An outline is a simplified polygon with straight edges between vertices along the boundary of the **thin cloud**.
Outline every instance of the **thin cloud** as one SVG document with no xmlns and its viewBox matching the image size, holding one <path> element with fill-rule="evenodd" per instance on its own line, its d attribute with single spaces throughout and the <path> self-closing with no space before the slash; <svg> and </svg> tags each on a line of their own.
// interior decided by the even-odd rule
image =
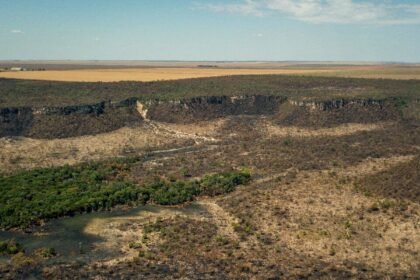
<svg viewBox="0 0 420 280">
<path fill-rule="evenodd" d="M 203 5 L 201 7 L 214 12 L 224 12 L 255 16 L 274 15 L 281 15 L 293 19 L 305 22 L 318 24 L 325 23 L 352 24 L 373 24 L 390 25 L 413 24 L 420 24 L 420 4 L 396 4 L 395 1 L 384 1 L 383 3 L 373 0 L 356 1 L 352 0 L 241 0 L 231 4 L 215 3 Z"/>
<path fill-rule="evenodd" d="M 9 32 L 16 34 L 23 33 L 23 31 L 16 29 L 12 30 Z"/>
<path fill-rule="evenodd" d="M 249 0 L 244 0 L 234 4 L 222 4 L 218 3 L 202 4 L 195 4 L 194 9 L 203 10 L 208 10 L 214 12 L 224 12 L 244 15 L 261 16 L 265 15 L 263 9 L 261 9 L 260 5 L 257 1 Z"/>
</svg>

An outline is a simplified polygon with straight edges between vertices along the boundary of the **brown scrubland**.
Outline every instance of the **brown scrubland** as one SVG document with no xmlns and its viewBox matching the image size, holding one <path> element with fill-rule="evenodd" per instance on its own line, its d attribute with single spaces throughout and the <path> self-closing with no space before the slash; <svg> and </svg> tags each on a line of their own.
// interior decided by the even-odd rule
<svg viewBox="0 0 420 280">
<path fill-rule="evenodd" d="M 0 260 L 0 276 L 5 279 L 36 277 L 46 279 L 346 279 L 417 279 L 420 272 L 419 254 L 420 250 L 420 104 L 415 94 L 391 96 L 377 98 L 369 91 L 378 80 L 372 80 L 372 86 L 365 85 L 363 91 L 350 85 L 345 92 L 360 91 L 346 99 L 336 98 L 335 92 L 321 100 L 313 98 L 312 92 L 332 92 L 330 87 L 312 82 L 296 90 L 301 98 L 294 100 L 292 92 L 287 96 L 257 95 L 212 96 L 151 101 L 140 99 L 127 103 L 130 108 L 107 105 L 103 112 L 90 107 L 49 108 L 47 113 L 28 114 L 28 120 L 13 119 L 25 128 L 11 131 L 9 122 L 3 125 L 3 136 L 0 140 L 0 166 L 2 178 L 43 168 L 78 166 L 87 162 L 107 162 L 135 158 L 123 168 L 105 180 L 126 180 L 138 187 L 162 180 L 168 182 L 199 180 L 210 174 L 246 169 L 251 173 L 251 180 L 231 191 L 214 196 L 202 195 L 180 205 L 173 206 L 149 205 L 139 207 L 131 203 L 122 203 L 104 214 L 88 213 L 62 218 L 57 222 L 73 227 L 72 220 L 82 224 L 76 232 L 88 241 L 68 253 L 58 245 L 55 256 L 41 257 L 33 247 Z M 24 243 L 29 238 L 54 238 L 53 228 L 56 219 L 44 219 L 38 224 L 22 229 L 6 229 Z M 55 129 L 61 133 L 40 131 L 47 126 Z M 94 129 L 77 123 L 85 119 Z M 30 72 L 15 75 L 38 75 Z M 218 84 L 216 79 L 205 85 Z M 113 113 L 118 114 L 111 126 Z"/>
</svg>

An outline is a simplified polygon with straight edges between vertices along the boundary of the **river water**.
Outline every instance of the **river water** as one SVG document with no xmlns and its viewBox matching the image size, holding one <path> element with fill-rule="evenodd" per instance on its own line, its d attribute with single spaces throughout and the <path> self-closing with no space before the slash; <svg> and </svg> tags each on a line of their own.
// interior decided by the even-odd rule
<svg viewBox="0 0 420 280">
<path fill-rule="evenodd" d="M 25 251 L 29 253 L 38 248 L 53 247 L 59 255 L 47 261 L 51 263 L 88 262 L 98 260 L 109 259 L 117 257 L 121 254 L 117 248 L 113 250 L 109 248 L 99 249 L 97 245 L 104 241 L 100 234 L 87 234 L 85 230 L 88 225 L 94 220 L 101 219 L 106 226 L 107 221 L 111 221 L 116 219 L 128 222 L 146 214 L 157 214 L 160 212 L 171 213 L 175 215 L 181 214 L 186 215 L 194 215 L 206 212 L 199 204 L 193 203 L 184 207 L 168 207 L 148 205 L 136 207 L 129 210 L 115 210 L 111 211 L 90 213 L 63 218 L 50 221 L 44 226 L 35 229 L 34 233 L 29 234 L 25 233 L 5 231 L 0 231 L 0 240 L 13 239 L 24 246 Z M 0 261 L 7 261 L 7 258 L 1 257 Z"/>
</svg>

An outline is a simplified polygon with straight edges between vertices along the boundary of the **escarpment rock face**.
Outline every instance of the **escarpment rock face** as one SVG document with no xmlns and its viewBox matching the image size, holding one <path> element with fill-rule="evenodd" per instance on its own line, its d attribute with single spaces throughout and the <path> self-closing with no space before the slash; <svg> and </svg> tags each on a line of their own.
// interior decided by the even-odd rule
<svg viewBox="0 0 420 280">
<path fill-rule="evenodd" d="M 373 106 L 379 106 L 380 109 L 385 105 L 385 100 L 377 99 L 379 100 L 373 99 L 354 99 L 350 100 L 342 99 L 336 99 L 338 100 L 316 101 L 301 101 L 289 100 L 290 103 L 295 106 L 304 107 L 314 110 L 329 111 L 329 110 L 340 109 L 346 106 L 351 105 L 357 105 L 362 107 Z"/>
<path fill-rule="evenodd" d="M 270 96 L 255 95 L 251 96 L 211 96 L 199 97 L 170 101 L 152 100 L 143 105 L 147 108 L 147 117 L 152 120 L 167 122 L 181 122 L 185 123 L 203 120 L 208 120 L 221 117 L 235 115 L 267 115 L 274 114 L 278 109 L 281 104 L 287 100 L 285 97 L 275 96 Z"/>
<path fill-rule="evenodd" d="M 135 106 L 137 99 L 128 99 L 120 102 L 101 102 L 94 104 L 64 106 L 60 107 L 15 108 L 6 108 L 0 109 L 0 136 L 25 136 L 35 138 L 63 138 L 77 136 L 96 134 L 111 131 L 122 127 L 138 123 L 143 120 L 136 110 Z"/>
<path fill-rule="evenodd" d="M 209 120 L 220 117 L 236 115 L 266 115 L 274 117 L 281 124 L 287 125 L 310 126 L 332 126 L 338 124 L 349 123 L 353 122 L 358 123 L 366 123 L 370 122 L 394 120 L 398 119 L 398 113 L 395 108 L 395 104 L 393 100 L 381 99 L 338 99 L 322 101 L 302 100 L 294 100 L 289 98 L 278 96 L 253 95 L 251 96 L 218 96 L 198 97 L 171 101 L 153 100 L 143 103 L 138 108 L 144 118 L 158 121 L 179 123 L 185 123 L 203 120 Z"/>
<path fill-rule="evenodd" d="M 290 108 L 285 112 L 280 113 L 277 122 L 282 125 L 289 125 L 309 127 L 328 127 L 348 123 L 367 123 L 387 121 L 396 121 L 401 117 L 395 105 L 395 101 L 391 99 L 335 99 L 337 100 L 315 101 L 303 101 L 289 100 Z"/>
<path fill-rule="evenodd" d="M 60 115 L 83 114 L 91 114 L 100 115 L 104 113 L 105 111 L 105 102 L 101 102 L 97 104 L 79 105 L 59 107 L 46 107 L 38 108 L 33 111 L 34 115 Z"/>
<path fill-rule="evenodd" d="M 62 138 L 108 132 L 126 126 L 134 125 L 146 120 L 176 123 L 191 123 L 196 121 L 209 120 L 222 117 L 237 115 L 263 115 L 270 116 L 283 125 L 312 126 L 330 126 L 338 124 L 353 122 L 357 123 L 396 120 L 399 115 L 395 105 L 395 100 L 357 99 L 341 99 L 322 101 L 311 101 L 307 100 L 299 101 L 280 96 L 260 95 L 241 95 L 237 96 L 205 96 L 173 100 L 163 100 L 155 99 L 144 101 L 134 98 L 129 98 L 118 102 L 104 101 L 92 104 L 34 108 L 23 107 L 19 108 L 6 108 L 0 109 L 0 136 L 26 136 L 36 138 Z"/>
<path fill-rule="evenodd" d="M 32 108 L 21 107 L 23 108 L 6 108 L 0 109 L 0 137 L 9 136 L 16 136 L 24 134 L 28 128 L 31 124 L 33 119 L 32 114 Z"/>
<path fill-rule="evenodd" d="M 146 109 L 145 105 L 142 103 L 138 101 L 136 101 L 136 107 L 138 112 L 142 117 L 143 119 L 147 121 L 149 120 L 147 115 L 148 111 L 148 109 Z"/>
</svg>

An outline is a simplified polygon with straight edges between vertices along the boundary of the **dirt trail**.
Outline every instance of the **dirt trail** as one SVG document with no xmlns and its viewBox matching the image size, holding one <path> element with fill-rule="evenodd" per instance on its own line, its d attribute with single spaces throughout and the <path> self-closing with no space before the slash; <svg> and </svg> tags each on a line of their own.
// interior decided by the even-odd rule
<svg viewBox="0 0 420 280">
<path fill-rule="evenodd" d="M 194 140 L 195 144 L 200 144 L 204 142 L 214 142 L 218 141 L 216 138 L 212 137 L 198 135 L 197 133 L 188 133 L 175 129 L 177 128 L 172 128 L 168 125 L 165 124 L 152 121 L 148 121 L 147 120 L 146 125 L 150 126 L 150 127 L 155 134 L 169 137 L 179 139 L 190 139 Z M 191 125 L 191 130 L 193 130 L 193 125 Z"/>
<path fill-rule="evenodd" d="M 212 199 L 204 199 L 206 200 L 201 200 L 196 203 L 201 206 L 208 211 L 211 215 L 211 222 L 217 225 L 220 235 L 228 236 L 237 241 L 238 237 L 234 230 L 233 225 L 238 223 L 238 219 L 226 211 L 221 207 Z"/>
<path fill-rule="evenodd" d="M 191 148 L 191 142 L 193 141 L 195 145 L 206 143 L 214 143 L 218 141 L 216 138 L 208 135 L 215 134 L 214 124 L 204 123 L 193 124 L 188 126 L 181 125 L 179 131 L 176 125 L 161 124 L 156 122 L 148 121 L 140 125 L 133 127 L 126 127 L 107 133 L 85 136 L 60 139 L 36 139 L 20 137 L 18 138 L 0 138 L 0 169 L 9 170 L 21 168 L 27 169 L 32 168 L 59 166 L 67 164 L 75 164 L 90 160 L 98 160 L 147 151 L 158 150 L 154 153 L 176 151 Z M 202 127 L 209 128 L 206 134 L 202 134 Z M 184 130 L 189 128 L 189 131 L 197 131 L 199 132 L 188 133 Z M 158 149 L 161 147 L 174 147 L 167 149 Z"/>
</svg>

